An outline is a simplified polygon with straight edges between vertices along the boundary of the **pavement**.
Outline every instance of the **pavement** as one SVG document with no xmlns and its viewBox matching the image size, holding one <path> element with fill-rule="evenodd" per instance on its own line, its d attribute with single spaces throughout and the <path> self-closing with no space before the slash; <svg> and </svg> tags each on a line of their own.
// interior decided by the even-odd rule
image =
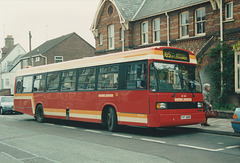
<svg viewBox="0 0 240 163">
<path fill-rule="evenodd" d="M 235 136 L 240 137 L 240 133 L 235 133 L 233 130 L 232 125 L 231 123 L 232 119 L 214 118 L 210 118 L 209 117 L 208 122 L 211 125 L 209 126 L 202 126 L 198 124 L 199 125 L 191 125 L 182 127 L 180 128 L 191 129 L 196 129 L 201 131 L 202 132 L 216 134 L 231 136 Z"/>
</svg>

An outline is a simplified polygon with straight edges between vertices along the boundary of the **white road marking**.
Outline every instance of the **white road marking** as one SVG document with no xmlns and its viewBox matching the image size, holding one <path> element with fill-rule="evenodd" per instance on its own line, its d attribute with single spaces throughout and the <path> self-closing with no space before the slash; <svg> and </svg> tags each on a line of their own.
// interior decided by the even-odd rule
<svg viewBox="0 0 240 163">
<path fill-rule="evenodd" d="M 45 125 L 54 126 L 55 126 L 55 124 L 49 123 L 44 123 Z"/>
<path fill-rule="evenodd" d="M 18 159 L 7 153 L 3 152 L 0 152 L 5 155 L 6 155 L 6 156 L 18 161 L 20 161 Z M 22 162 L 21 160 L 20 162 Z"/>
<path fill-rule="evenodd" d="M 156 140 L 150 139 L 140 138 L 140 140 L 151 142 L 162 143 L 160 144 L 165 144 L 167 142 Z"/>
<path fill-rule="evenodd" d="M 98 133 L 102 133 L 100 131 L 92 130 L 84 130 L 87 132 Z"/>
<path fill-rule="evenodd" d="M 75 127 L 65 126 L 61 126 L 64 128 L 73 129 L 77 129 Z"/>
<path fill-rule="evenodd" d="M 114 136 L 126 138 L 132 139 L 134 137 L 125 135 L 115 134 L 111 134 Z"/>
<path fill-rule="evenodd" d="M 231 146 L 225 148 L 230 149 L 231 149 L 240 147 L 240 145 L 235 145 L 237 146 Z"/>
<path fill-rule="evenodd" d="M 207 151 L 211 151 L 215 152 L 225 150 L 223 148 L 217 149 L 213 149 L 201 147 L 188 145 L 180 144 L 178 144 L 178 146 L 190 148 L 194 149 L 198 149 Z"/>
<path fill-rule="evenodd" d="M 9 126 L 1 124 L 0 125 L 0 126 L 5 127 L 9 127 Z"/>
<path fill-rule="evenodd" d="M 2 144 L 9 147 L 14 148 L 16 149 L 24 152 L 32 155 L 35 157 L 43 158 L 47 160 L 52 162 L 59 163 L 58 161 L 52 160 L 48 158 L 39 156 L 39 155 L 33 153 L 25 150 L 18 147 L 3 143 L 4 142 L 0 142 L 0 144 Z M 29 156 L 28 158 L 30 158 Z M 24 159 L 23 157 L 22 159 Z"/>
</svg>

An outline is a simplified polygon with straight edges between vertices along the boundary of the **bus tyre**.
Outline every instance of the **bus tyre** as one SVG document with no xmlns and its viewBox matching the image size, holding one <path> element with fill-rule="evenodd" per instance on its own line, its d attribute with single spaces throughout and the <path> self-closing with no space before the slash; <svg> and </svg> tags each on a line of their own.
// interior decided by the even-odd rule
<svg viewBox="0 0 240 163">
<path fill-rule="evenodd" d="M 117 121 L 117 117 L 115 109 L 111 107 L 111 108 L 108 109 L 107 118 L 107 127 L 109 131 L 114 132 L 112 131 L 117 131 L 118 126 Z"/>
<path fill-rule="evenodd" d="M 36 109 L 35 117 L 37 122 L 42 123 L 43 123 L 45 118 L 44 119 L 44 114 L 42 105 L 38 105 Z"/>
<path fill-rule="evenodd" d="M 4 112 L 2 108 L 0 108 L 0 114 L 3 115 L 4 115 Z"/>
</svg>

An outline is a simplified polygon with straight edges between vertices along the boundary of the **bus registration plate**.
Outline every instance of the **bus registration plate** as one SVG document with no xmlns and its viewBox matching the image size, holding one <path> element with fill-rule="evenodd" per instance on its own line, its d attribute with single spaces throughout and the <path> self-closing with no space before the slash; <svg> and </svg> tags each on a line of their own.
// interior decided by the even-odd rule
<svg viewBox="0 0 240 163">
<path fill-rule="evenodd" d="M 190 119 L 191 119 L 191 115 L 182 115 L 181 118 L 181 120 Z"/>
</svg>

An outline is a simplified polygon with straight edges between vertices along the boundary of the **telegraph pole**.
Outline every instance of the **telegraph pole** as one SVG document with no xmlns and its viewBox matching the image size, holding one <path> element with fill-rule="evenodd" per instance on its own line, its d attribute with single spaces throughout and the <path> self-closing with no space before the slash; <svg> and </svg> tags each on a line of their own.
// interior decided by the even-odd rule
<svg viewBox="0 0 240 163">
<path fill-rule="evenodd" d="M 30 66 L 32 66 L 32 62 L 31 49 L 31 40 L 32 38 L 31 31 L 29 31 L 29 45 L 30 59 Z"/>
<path fill-rule="evenodd" d="M 222 2 L 223 4 L 222 0 L 220 0 L 220 6 L 219 4 L 220 8 L 220 34 L 221 48 L 223 45 L 223 13 Z M 220 54 L 220 60 L 221 74 L 221 94 L 223 94 L 223 49 L 221 49 Z"/>
</svg>

